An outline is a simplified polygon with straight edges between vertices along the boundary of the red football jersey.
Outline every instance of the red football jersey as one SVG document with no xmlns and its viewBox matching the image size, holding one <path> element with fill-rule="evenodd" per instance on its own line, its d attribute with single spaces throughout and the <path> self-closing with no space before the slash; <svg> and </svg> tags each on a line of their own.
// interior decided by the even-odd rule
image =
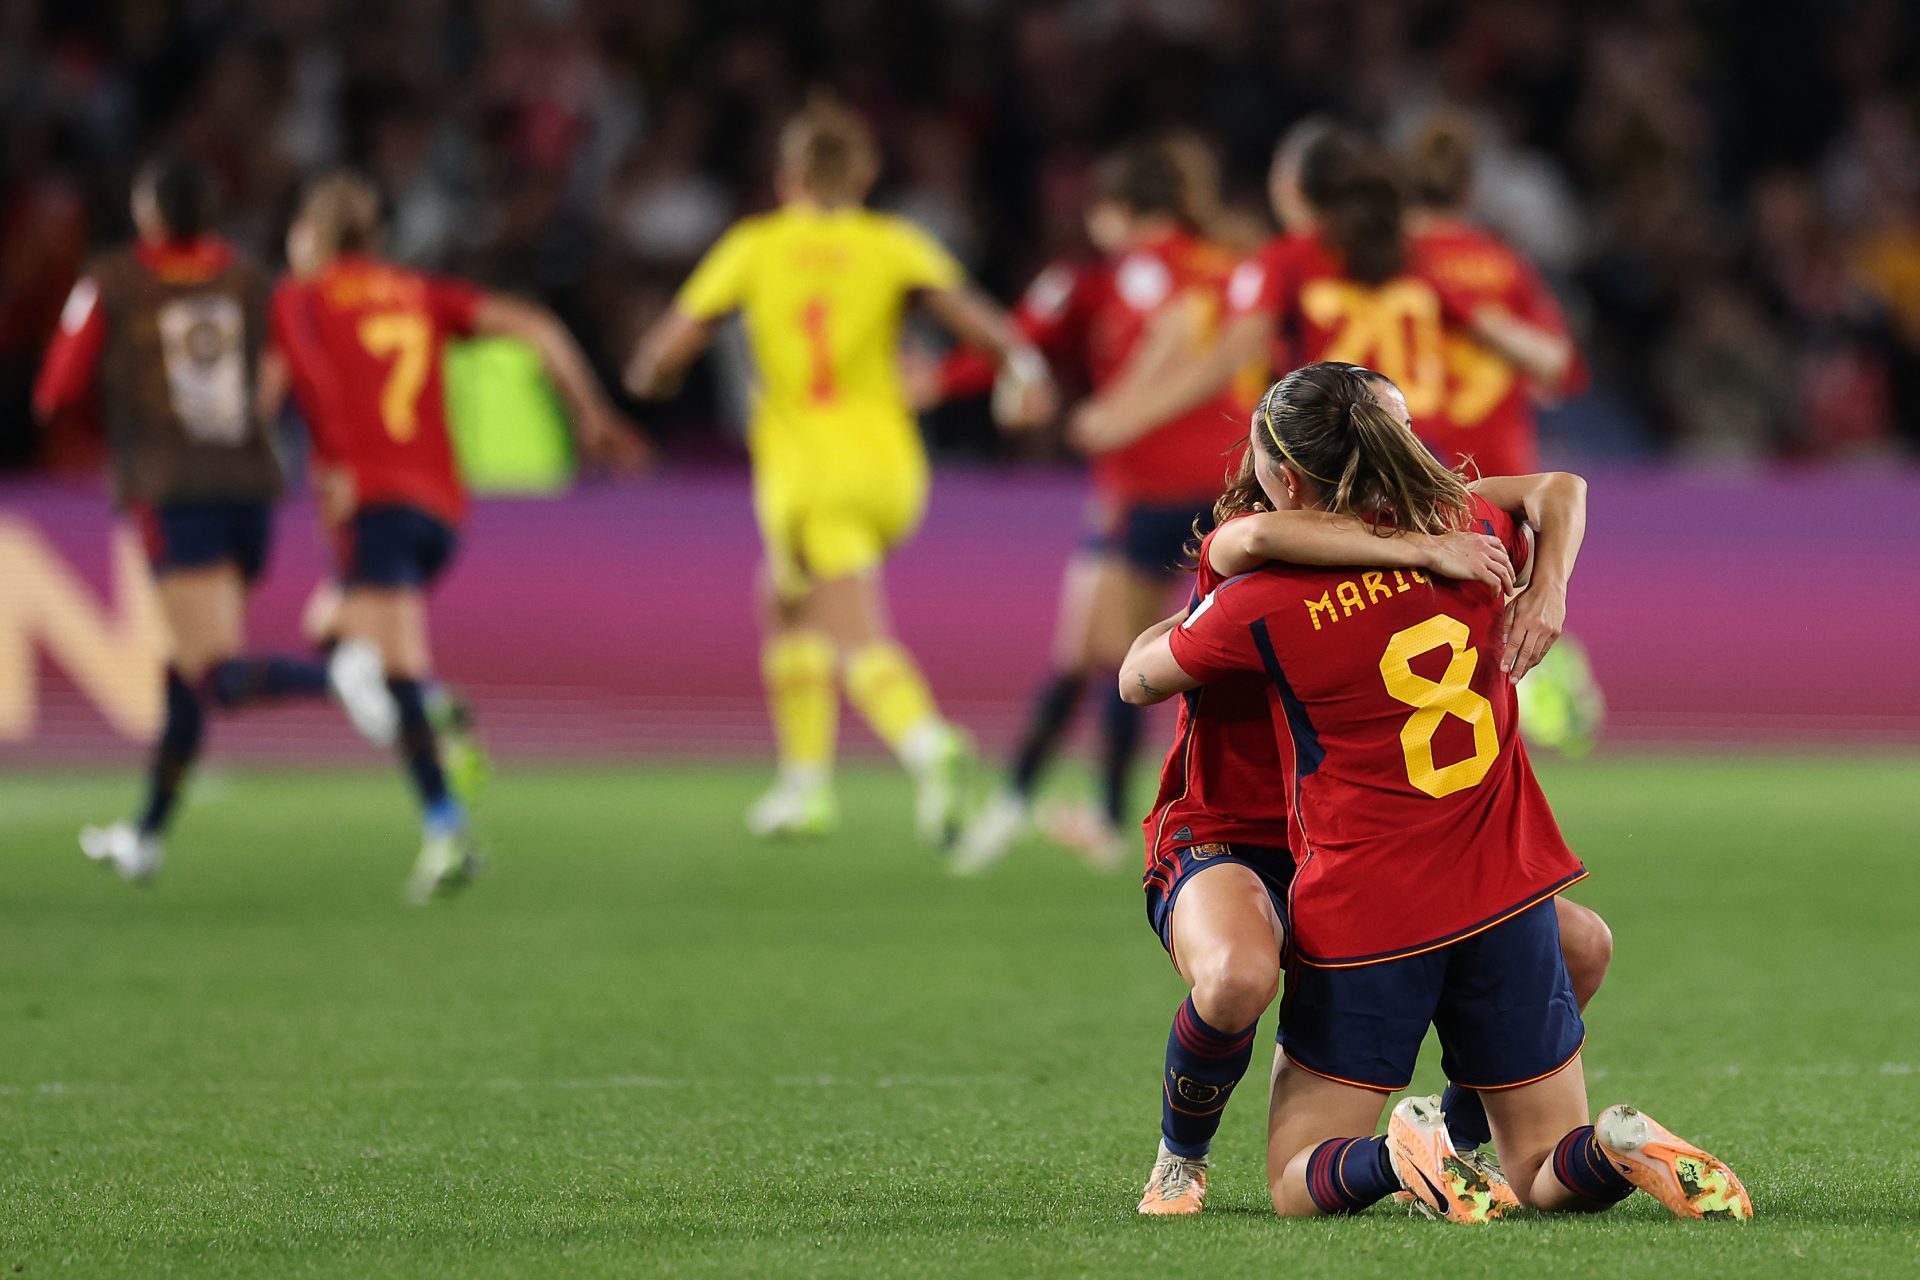
<svg viewBox="0 0 1920 1280">
<path fill-rule="evenodd" d="M 447 340 L 470 333 L 483 294 L 466 283 L 428 276 L 358 256 L 342 256 L 310 280 L 287 279 L 275 290 L 271 335 L 292 369 L 294 392 L 309 422 L 316 454 L 352 474 L 358 508 L 394 504 L 418 507 L 452 524 L 465 515 L 466 503 L 446 419 L 442 356 Z"/>
<path fill-rule="evenodd" d="M 1538 471 L 1538 429 L 1529 381 L 1519 370 L 1464 332 L 1449 330 L 1444 340 L 1447 387 L 1440 411 L 1415 422 L 1421 436 L 1449 466 L 1470 457 L 1481 475 L 1521 475 Z M 1483 302 L 1495 303 L 1518 318 L 1564 337 L 1567 327 L 1555 297 L 1526 260 L 1489 232 L 1464 222 L 1442 223 L 1412 239 L 1412 270 L 1431 281 L 1464 315 Z M 1585 380 L 1585 368 L 1577 359 L 1559 385 L 1540 389 L 1557 396 L 1576 393 Z"/>
<path fill-rule="evenodd" d="M 1226 279 L 1233 264 L 1222 249 L 1196 237 L 1178 231 L 1103 260 L 1082 264 L 1054 264 L 1038 275 L 1014 311 L 1020 330 L 1059 367 L 1077 371 L 1095 393 L 1109 385 L 1127 365 L 1154 315 L 1167 305 L 1188 305 L 1200 312 L 1200 332 L 1210 334 L 1218 325 Z M 1210 501 L 1224 489 L 1227 475 L 1237 467 L 1236 446 L 1243 443 L 1247 431 L 1242 389 L 1237 387 L 1152 430 L 1122 448 L 1093 456 L 1091 463 L 1095 486 L 1102 494 L 1123 502 L 1169 503 Z M 952 393 L 981 388 L 991 382 L 991 369 L 975 354 L 948 363 L 942 385 Z"/>
<path fill-rule="evenodd" d="M 1481 475 L 1527 474 L 1537 469 L 1537 432 L 1524 379 L 1512 365 L 1483 346 L 1467 330 L 1466 318 L 1479 303 L 1495 301 L 1523 320 L 1564 332 L 1564 322 L 1549 291 L 1520 258 L 1486 233 L 1462 226 L 1415 239 L 1404 274 L 1375 287 L 1347 279 L 1336 256 L 1314 236 L 1280 236 L 1235 269 L 1227 294 L 1230 314 L 1266 313 L 1276 317 L 1277 369 L 1331 359 L 1370 367 L 1392 379 L 1406 397 L 1416 433 L 1450 467 L 1471 455 Z"/>
<path fill-rule="evenodd" d="M 1519 740 L 1512 683 L 1500 669 L 1502 604 L 1481 584 L 1431 580 L 1423 573 L 1272 565 L 1222 584 L 1170 638 L 1179 666 L 1205 684 L 1259 671 L 1266 675 L 1272 716 L 1286 767 L 1278 784 L 1292 790 L 1295 878 L 1292 893 L 1293 941 L 1305 963 L 1333 967 L 1378 962 L 1441 946 L 1498 922 L 1583 878 L 1585 870 L 1563 840 Z M 1475 498 L 1474 519 L 1503 541 L 1517 566 L 1528 547 L 1508 515 Z"/>
<path fill-rule="evenodd" d="M 1147 879 L 1166 870 L 1175 849 L 1184 845 L 1209 842 L 1242 842 L 1276 848 L 1289 847 L 1287 793 L 1281 784 L 1282 760 L 1268 705 L 1266 676 L 1248 671 L 1227 676 L 1182 695 L 1178 709 L 1174 743 L 1162 768 L 1156 802 L 1144 823 Z M 1207 560 L 1214 531 L 1202 544 L 1192 609 L 1223 583 Z"/>
</svg>

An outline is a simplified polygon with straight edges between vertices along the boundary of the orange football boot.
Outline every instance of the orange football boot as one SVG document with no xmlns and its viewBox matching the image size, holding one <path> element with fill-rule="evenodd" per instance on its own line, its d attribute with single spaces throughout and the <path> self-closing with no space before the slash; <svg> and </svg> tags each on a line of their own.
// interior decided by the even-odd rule
<svg viewBox="0 0 1920 1280">
<path fill-rule="evenodd" d="M 1163 1140 L 1148 1183 L 1138 1207 L 1139 1214 L 1156 1216 L 1197 1214 L 1202 1211 L 1207 1183 L 1207 1162 L 1205 1158 L 1191 1159 L 1181 1157 L 1169 1151 Z"/>
<path fill-rule="evenodd" d="M 1617 1170 L 1639 1189 L 1653 1196 L 1678 1217 L 1749 1220 L 1754 1212 L 1751 1197 L 1732 1170 L 1713 1155 L 1671 1133 L 1652 1118 L 1630 1106 L 1618 1105 L 1605 1110 L 1594 1124 L 1598 1144 Z"/>
<path fill-rule="evenodd" d="M 1428 1216 L 1464 1225 L 1486 1223 L 1503 1215 L 1514 1193 L 1508 1187 L 1504 1198 L 1496 1193 L 1489 1178 L 1456 1152 L 1449 1137 L 1438 1096 L 1404 1098 L 1392 1111 L 1387 1135 L 1390 1158 L 1403 1187 L 1414 1196 L 1414 1207 Z"/>
</svg>

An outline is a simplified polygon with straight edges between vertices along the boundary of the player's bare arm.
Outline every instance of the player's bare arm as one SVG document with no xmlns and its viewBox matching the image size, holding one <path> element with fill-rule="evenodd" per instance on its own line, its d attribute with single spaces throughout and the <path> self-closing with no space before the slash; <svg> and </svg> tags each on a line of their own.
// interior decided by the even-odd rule
<svg viewBox="0 0 1920 1280">
<path fill-rule="evenodd" d="M 1189 292 L 1166 301 L 1148 319 L 1139 342 L 1116 378 L 1100 393 L 1100 402 L 1125 405 L 1149 394 L 1167 378 L 1179 376 L 1192 356 L 1203 346 L 1196 298 Z M 1076 415 L 1070 426 L 1070 437 L 1075 446 L 1090 454 L 1114 451 L 1134 442 L 1165 419 L 1145 419 L 1136 414 L 1116 415 Z"/>
<path fill-rule="evenodd" d="M 971 285 L 963 284 L 950 288 L 925 291 L 922 298 L 927 308 L 962 342 L 991 353 L 1001 371 L 993 389 L 992 408 L 995 421 L 1004 428 L 1025 429 L 1045 424 L 1058 412 L 1057 396 L 1045 358 L 1024 338 L 1008 313 Z"/>
<path fill-rule="evenodd" d="M 639 339 L 625 369 L 622 380 L 628 391 L 638 398 L 652 400 L 667 398 L 676 390 L 686 370 L 709 345 L 718 327 L 719 319 L 697 319 L 673 305 Z"/>
<path fill-rule="evenodd" d="M 1566 334 L 1525 321 L 1496 304 L 1484 303 L 1473 310 L 1470 321 L 1476 337 L 1525 373 L 1539 386 L 1550 391 L 1560 386 L 1572 367 L 1575 351 L 1572 341 Z"/>
<path fill-rule="evenodd" d="M 566 405 L 577 441 L 584 456 L 620 467 L 635 467 L 645 461 L 647 449 L 638 433 L 606 396 L 585 354 L 563 324 L 547 308 L 502 294 L 486 294 L 474 315 L 475 332 L 518 339 L 534 349 Z"/>
<path fill-rule="evenodd" d="M 1564 630 L 1568 584 L 1585 534 L 1588 484 L 1581 476 L 1562 472 L 1520 477 L 1495 477 L 1481 480 L 1471 487 L 1485 500 L 1523 519 L 1536 534 L 1536 543 L 1522 590 L 1510 606 L 1505 621 L 1503 668 L 1516 683 L 1544 657 Z"/>
<path fill-rule="evenodd" d="M 1436 535 L 1407 531 L 1384 533 L 1353 518 L 1315 509 L 1257 513 L 1230 521 L 1209 541 L 1209 566 L 1223 577 L 1232 577 L 1274 560 L 1317 565 L 1361 565 L 1428 570 L 1453 580 L 1482 582 L 1502 598 L 1514 590 L 1515 576 L 1511 561 L 1499 539 L 1469 530 Z"/>
<path fill-rule="evenodd" d="M 1168 635 L 1186 620 L 1189 611 L 1183 610 L 1145 630 L 1133 643 L 1121 668 L 1119 679 L 1119 691 L 1123 700 L 1133 705 L 1153 705 L 1196 687 L 1199 683 L 1186 673 L 1173 658 Z"/>
<path fill-rule="evenodd" d="M 1085 402 L 1073 413 L 1069 428 L 1076 439 L 1133 438 L 1151 427 L 1174 418 L 1216 396 L 1231 384 L 1238 371 L 1264 356 L 1274 331 L 1272 317 L 1263 313 L 1253 313 L 1229 319 L 1212 344 L 1146 386 L 1126 388 L 1125 398 L 1110 392 Z"/>
<path fill-rule="evenodd" d="M 255 390 L 254 407 L 256 419 L 264 426 L 270 429 L 280 416 L 290 393 L 291 385 L 291 370 L 285 357 L 277 348 L 267 347 L 260 356 Z"/>
</svg>

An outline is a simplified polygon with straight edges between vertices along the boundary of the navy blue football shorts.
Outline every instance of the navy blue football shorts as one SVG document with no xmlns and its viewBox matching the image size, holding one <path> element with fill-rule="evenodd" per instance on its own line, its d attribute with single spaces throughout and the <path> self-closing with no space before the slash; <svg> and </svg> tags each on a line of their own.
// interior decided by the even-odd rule
<svg viewBox="0 0 1920 1280">
<path fill-rule="evenodd" d="M 1175 903 L 1182 890 L 1196 872 L 1215 865 L 1229 864 L 1247 867 L 1263 882 L 1279 919 L 1286 924 L 1288 893 L 1293 872 L 1293 861 L 1288 849 L 1236 843 L 1199 843 L 1171 848 L 1157 856 L 1148 869 L 1144 881 L 1148 922 L 1172 956 L 1171 927 Z"/>
<path fill-rule="evenodd" d="M 1212 507 L 1210 503 L 1150 504 L 1123 506 L 1102 526 L 1090 530 L 1083 544 L 1088 550 L 1116 557 L 1144 575 L 1161 576 L 1185 572 L 1189 566 L 1188 546 L 1212 528 Z M 1195 532 L 1196 520 L 1199 524 L 1199 536 Z"/>
<path fill-rule="evenodd" d="M 246 582 L 256 581 L 265 568 L 272 537 L 272 512 L 269 503 L 257 501 L 207 501 L 135 506 L 130 513 L 138 524 L 154 575 L 163 576 L 170 571 L 202 568 L 223 563 L 235 564 Z"/>
<path fill-rule="evenodd" d="M 432 585 L 450 564 L 458 547 L 459 536 L 451 526 L 420 509 L 398 505 L 373 507 L 356 513 L 339 532 L 337 551 L 341 580 L 345 585 L 397 589 L 424 589 Z"/>
<path fill-rule="evenodd" d="M 1288 969 L 1278 1037 L 1289 1060 L 1313 1074 L 1383 1092 L 1396 1092 L 1411 1083 L 1419 1050 L 1429 1024 L 1439 1032 L 1445 1076 L 1459 1086 L 1483 1091 L 1516 1087 L 1553 1075 L 1579 1054 L 1585 1031 L 1565 966 L 1554 899 L 1549 898 L 1487 929 L 1440 948 L 1397 959 L 1344 968 L 1322 968 L 1297 962 Z"/>
</svg>

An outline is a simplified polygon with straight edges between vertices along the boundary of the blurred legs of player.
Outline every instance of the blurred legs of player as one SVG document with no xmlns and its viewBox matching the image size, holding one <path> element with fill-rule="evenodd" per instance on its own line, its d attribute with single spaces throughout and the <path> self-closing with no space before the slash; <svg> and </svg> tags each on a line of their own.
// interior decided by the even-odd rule
<svg viewBox="0 0 1920 1280">
<path fill-rule="evenodd" d="M 1203 1208 L 1207 1182 L 1208 1152 L 1232 1093 L 1250 1065 L 1258 1020 L 1273 1002 L 1278 991 L 1284 930 L 1278 904 L 1284 901 L 1284 883 L 1270 883 L 1243 861 L 1194 861 L 1209 849 L 1215 858 L 1232 856 L 1230 845 L 1181 849 L 1172 895 L 1173 906 L 1162 936 L 1191 993 L 1176 1011 L 1168 1037 L 1162 1085 L 1161 1141 L 1137 1212 L 1155 1216 L 1195 1214 Z"/>
<path fill-rule="evenodd" d="M 877 567 L 783 589 L 771 567 L 761 588 L 768 631 L 761 664 L 779 751 L 779 773 L 774 787 L 749 809 L 748 826 L 757 835 L 812 835 L 831 830 L 839 817 L 831 786 L 838 711 L 836 677 L 843 681 L 847 697 L 917 781 L 916 826 L 922 839 L 939 845 L 951 842 L 971 752 L 963 734 L 942 718 L 914 658 L 891 636 Z"/>
<path fill-rule="evenodd" d="M 747 812 L 747 826 L 756 835 L 815 835 L 831 830 L 839 817 L 831 783 L 840 690 L 917 782 L 916 823 L 920 839 L 943 846 L 952 842 L 973 753 L 966 736 L 942 717 L 916 661 L 892 635 L 880 575 L 886 557 L 918 525 L 928 488 L 924 464 L 850 471 L 829 467 L 804 476 L 773 470 L 756 471 L 756 512 L 767 551 L 758 588 L 764 635 L 762 670 L 779 753 L 776 783 Z"/>
<path fill-rule="evenodd" d="M 452 561 L 459 537 L 449 525 L 423 510 L 393 504 L 355 511 L 336 531 L 338 558 L 345 583 L 337 614 L 338 642 L 329 664 L 330 676 L 361 733 L 377 744 L 396 748 L 422 808 L 422 845 L 407 887 L 407 900 L 417 906 L 465 887 L 480 870 L 466 809 L 449 784 L 440 739 L 427 710 L 426 688 L 431 670 L 425 593 Z"/>
<path fill-rule="evenodd" d="M 424 596 L 416 589 L 349 585 L 340 608 L 340 639 L 331 666 L 339 684 L 365 687 L 360 673 L 370 657 L 377 659 L 388 701 L 385 717 L 374 715 L 355 721 L 369 738 L 396 747 L 422 807 L 422 844 L 407 890 L 408 900 L 417 905 L 462 888 L 478 870 L 465 807 L 453 793 L 442 763 L 440 741 L 427 712 L 424 689 L 430 662 Z"/>
<path fill-rule="evenodd" d="M 1564 635 L 1516 688 L 1520 725 L 1528 743 L 1575 759 L 1590 753 L 1605 717 L 1605 699 L 1593 675 L 1584 650 L 1574 638 Z"/>
<path fill-rule="evenodd" d="M 354 717 L 366 737 L 380 745 L 392 745 L 398 726 L 377 653 L 370 645 L 340 656 L 339 614 L 343 596 L 338 584 L 325 580 L 317 584 L 302 612 L 301 633 L 314 648 L 329 657 L 332 681 L 343 701 L 355 708 Z M 478 733 L 471 704 L 455 690 L 431 675 L 420 682 L 428 716 L 439 740 L 443 766 L 454 795 L 471 809 L 491 774 L 491 763 Z"/>
<path fill-rule="evenodd" d="M 164 675 L 164 725 L 152 751 L 142 812 L 134 822 L 84 829 L 80 843 L 88 858 L 112 867 L 127 880 L 144 881 L 159 872 L 164 856 L 164 839 L 180 792 L 203 744 L 207 710 L 225 711 L 276 700 L 324 697 L 328 688 L 325 669 L 318 664 L 289 657 L 242 654 L 247 583 L 264 565 L 271 515 L 263 503 L 181 506 L 150 513 L 148 534 L 155 558 L 156 590 L 173 649 Z"/>
<path fill-rule="evenodd" d="M 1081 552 L 1070 561 L 1064 574 L 1049 674 L 1035 700 L 1005 786 L 967 826 L 956 855 L 956 869 L 975 872 L 1001 859 L 1034 820 L 1048 837 L 1105 871 L 1120 864 L 1127 842 L 1122 833 L 1132 816 L 1126 793 L 1139 742 L 1139 713 L 1103 681 L 1100 695 L 1102 708 L 1101 805 L 1050 805 L 1034 815 L 1033 798 L 1043 772 L 1053 760 L 1095 673 L 1117 667 L 1133 637 L 1164 615 L 1167 578 L 1147 573 L 1104 550 Z"/>
</svg>

